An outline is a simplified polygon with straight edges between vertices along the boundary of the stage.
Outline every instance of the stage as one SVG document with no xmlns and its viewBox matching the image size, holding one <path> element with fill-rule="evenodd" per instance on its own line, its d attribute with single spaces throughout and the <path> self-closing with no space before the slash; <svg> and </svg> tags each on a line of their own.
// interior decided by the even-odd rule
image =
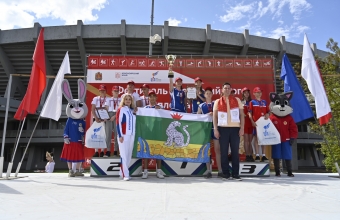
<svg viewBox="0 0 340 220">
<path fill-rule="evenodd" d="M 130 181 L 126 182 L 114 177 L 104 178 L 91 178 L 88 172 L 84 177 L 68 178 L 66 173 L 25 173 L 18 176 L 27 176 L 29 177 L 12 180 L 0 180 L 0 219 L 135 219 L 262 219 L 340 219 L 340 213 L 340 179 L 328 177 L 337 174 L 311 174 L 297 173 L 295 178 L 289 178 L 284 175 L 280 178 L 274 177 L 272 172 L 270 177 L 251 177 L 243 178 L 243 181 L 221 181 L 214 172 L 212 180 L 201 177 L 167 177 L 163 179 L 156 178 L 155 174 L 151 173 L 148 179 L 144 180 L 139 177 L 135 177 Z"/>
</svg>

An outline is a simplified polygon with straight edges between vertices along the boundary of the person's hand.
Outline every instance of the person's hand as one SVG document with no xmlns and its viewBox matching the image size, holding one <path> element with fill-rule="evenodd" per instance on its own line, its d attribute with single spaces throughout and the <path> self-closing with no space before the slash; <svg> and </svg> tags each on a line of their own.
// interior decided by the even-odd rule
<svg viewBox="0 0 340 220">
<path fill-rule="evenodd" d="M 252 121 L 252 126 L 255 127 L 257 126 L 255 122 L 252 120 L 251 123 Z"/>
<path fill-rule="evenodd" d="M 159 105 L 158 107 L 156 104 L 155 109 L 161 109 Z"/>
<path fill-rule="evenodd" d="M 212 116 L 213 114 L 213 112 L 209 112 L 208 115 Z"/>
<path fill-rule="evenodd" d="M 104 119 L 104 122 L 108 121 L 106 120 L 108 119 Z"/>
<path fill-rule="evenodd" d="M 244 128 L 241 127 L 239 131 L 239 135 L 240 137 L 244 135 Z"/>
<path fill-rule="evenodd" d="M 216 129 L 214 129 L 214 134 L 215 138 L 219 139 L 220 135 L 218 130 Z"/>
<path fill-rule="evenodd" d="M 124 139 L 125 138 L 121 137 L 119 139 L 120 143 L 123 143 Z"/>
<path fill-rule="evenodd" d="M 70 141 L 68 137 L 65 137 L 64 140 L 65 145 L 66 144 L 70 144 Z"/>
<path fill-rule="evenodd" d="M 265 114 L 264 117 L 265 121 L 266 120 L 269 118 L 269 114 Z"/>
<path fill-rule="evenodd" d="M 295 140 L 294 138 L 290 138 L 289 143 L 291 146 L 292 146 Z"/>
<path fill-rule="evenodd" d="M 110 119 L 110 121 L 114 121 L 115 120 L 115 116 L 112 116 Z"/>
<path fill-rule="evenodd" d="M 98 124 L 99 123 L 102 121 L 98 118 L 95 118 L 95 120 Z"/>
</svg>

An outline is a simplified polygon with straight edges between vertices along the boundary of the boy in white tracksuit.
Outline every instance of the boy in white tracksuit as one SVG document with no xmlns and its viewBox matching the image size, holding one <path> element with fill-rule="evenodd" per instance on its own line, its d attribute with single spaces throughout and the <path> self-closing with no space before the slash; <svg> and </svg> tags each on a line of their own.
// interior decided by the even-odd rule
<svg viewBox="0 0 340 220">
<path fill-rule="evenodd" d="M 136 119 L 135 112 L 135 108 L 133 98 L 130 94 L 125 94 L 121 101 L 119 109 L 117 110 L 116 117 L 117 135 L 119 148 L 121 159 L 120 176 L 126 181 L 130 180 L 129 171 L 129 166 L 131 162 L 132 154 L 134 143 Z"/>
</svg>

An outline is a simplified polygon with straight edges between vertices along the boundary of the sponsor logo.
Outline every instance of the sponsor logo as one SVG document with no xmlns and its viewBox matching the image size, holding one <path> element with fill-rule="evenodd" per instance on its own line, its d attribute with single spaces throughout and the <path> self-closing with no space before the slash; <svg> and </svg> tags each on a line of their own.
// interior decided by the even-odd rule
<svg viewBox="0 0 340 220">
<path fill-rule="evenodd" d="M 152 76 L 150 80 L 152 82 L 161 82 L 161 79 L 155 77 L 157 74 L 158 76 L 159 71 L 155 72 L 154 72 L 150 75 Z"/>
<path fill-rule="evenodd" d="M 115 74 L 115 78 L 118 79 L 121 77 L 121 73 L 120 72 L 116 72 Z"/>
<path fill-rule="evenodd" d="M 95 72 L 95 80 L 102 80 L 102 73 L 101 72 L 97 72 L 96 74 Z"/>
</svg>

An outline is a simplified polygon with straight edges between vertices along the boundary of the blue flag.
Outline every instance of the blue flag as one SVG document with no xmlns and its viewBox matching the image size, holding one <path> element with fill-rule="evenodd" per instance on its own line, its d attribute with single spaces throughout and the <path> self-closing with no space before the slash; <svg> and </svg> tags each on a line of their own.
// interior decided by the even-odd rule
<svg viewBox="0 0 340 220">
<path fill-rule="evenodd" d="M 314 115 L 309 103 L 299 82 L 296 76 L 289 60 L 286 54 L 284 54 L 282 61 L 281 76 L 280 76 L 283 81 L 284 79 L 284 92 L 292 91 L 293 92 L 293 96 L 291 100 L 290 99 L 290 104 L 293 109 L 293 113 L 291 114 L 295 122 L 297 123 L 309 118 L 314 117 Z"/>
</svg>

